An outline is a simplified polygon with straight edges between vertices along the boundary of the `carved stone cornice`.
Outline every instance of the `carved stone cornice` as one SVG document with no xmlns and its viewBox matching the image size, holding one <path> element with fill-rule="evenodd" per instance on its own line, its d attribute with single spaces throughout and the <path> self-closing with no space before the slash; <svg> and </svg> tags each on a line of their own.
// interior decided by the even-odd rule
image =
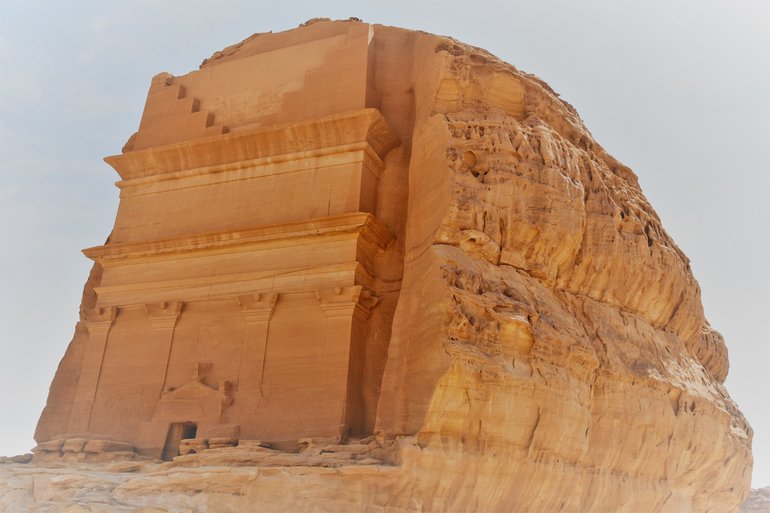
<svg viewBox="0 0 770 513">
<path fill-rule="evenodd" d="M 372 107 L 328 116 L 319 119 L 234 132 L 223 135 L 164 145 L 108 157 L 103 159 L 115 169 L 124 181 L 134 180 L 188 170 L 210 170 L 216 166 L 232 167 L 233 163 L 240 163 L 285 155 L 296 158 L 295 154 L 317 150 L 347 150 L 354 146 L 369 149 L 370 155 L 382 165 L 382 160 L 389 151 L 398 145 L 399 141 L 380 112 Z"/>
<path fill-rule="evenodd" d="M 248 229 L 159 240 L 105 245 L 88 248 L 82 251 L 88 258 L 103 264 L 108 264 L 112 261 L 125 261 L 150 257 L 159 257 L 180 254 L 189 254 L 196 251 L 213 251 L 229 248 L 273 243 L 277 241 L 289 241 L 296 240 L 298 245 L 323 236 L 332 236 L 346 234 L 360 234 L 363 240 L 378 250 L 384 249 L 394 238 L 388 228 L 370 213 L 355 212 L 302 221 L 297 221 Z"/>
<path fill-rule="evenodd" d="M 166 302 L 149 303 L 145 304 L 145 309 L 152 327 L 155 329 L 168 329 L 174 327 L 181 312 L 183 307 L 183 301 L 176 301 Z"/>
</svg>

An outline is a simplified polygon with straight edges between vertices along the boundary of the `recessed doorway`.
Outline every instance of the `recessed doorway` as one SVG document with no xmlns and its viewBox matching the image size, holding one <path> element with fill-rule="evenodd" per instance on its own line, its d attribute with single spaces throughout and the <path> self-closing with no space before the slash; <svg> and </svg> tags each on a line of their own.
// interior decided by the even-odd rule
<svg viewBox="0 0 770 513">
<path fill-rule="evenodd" d="M 170 423 L 162 454 L 162 459 L 165 461 L 170 461 L 175 457 L 179 455 L 179 448 L 180 442 L 184 439 L 192 439 L 196 437 L 197 431 L 197 423 L 191 422 Z"/>
</svg>

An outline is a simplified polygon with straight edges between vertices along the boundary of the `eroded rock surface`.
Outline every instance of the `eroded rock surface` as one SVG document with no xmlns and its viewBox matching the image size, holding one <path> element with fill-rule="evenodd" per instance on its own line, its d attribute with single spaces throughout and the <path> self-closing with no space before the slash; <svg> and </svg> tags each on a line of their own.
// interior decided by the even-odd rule
<svg viewBox="0 0 770 513">
<path fill-rule="evenodd" d="M 9 511 L 120 511 L 581 512 L 735 512 L 749 491 L 752 430 L 722 386 L 729 368 L 724 340 L 706 321 L 688 260 L 665 231 L 632 172 L 599 146 L 573 109 L 541 81 L 479 49 L 443 37 L 375 25 L 320 20 L 285 33 L 257 35 L 211 56 L 198 71 L 178 78 L 164 73 L 154 78 L 142 123 L 119 156 L 108 159 L 123 177 L 121 208 L 111 240 L 86 252 L 97 262 L 84 294 L 82 321 L 57 373 L 38 431 L 34 463 L 0 465 L 0 502 Z M 93 463 L 88 440 L 101 440 L 118 455 L 115 464 Z M 290 177 L 313 170 L 310 196 L 303 181 L 265 181 L 279 170 Z M 332 364 L 329 374 L 314 370 L 317 348 Z M 299 339 L 297 353 L 271 353 L 263 347 L 287 347 Z M 284 82 L 275 81 L 267 64 L 286 67 Z M 351 174 L 326 178 L 342 164 Z M 181 453 L 167 463 L 144 459 Z M 230 365 L 237 355 L 257 365 Z M 253 89 L 237 89 L 253 74 Z M 201 218 L 204 203 L 214 209 Z"/>
</svg>

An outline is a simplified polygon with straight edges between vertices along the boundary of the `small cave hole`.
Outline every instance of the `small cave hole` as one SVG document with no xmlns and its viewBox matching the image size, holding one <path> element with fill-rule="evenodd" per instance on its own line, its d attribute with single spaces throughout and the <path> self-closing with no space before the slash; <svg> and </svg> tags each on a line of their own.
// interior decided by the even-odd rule
<svg viewBox="0 0 770 513">
<path fill-rule="evenodd" d="M 652 230 L 651 226 L 648 222 L 644 227 L 644 232 L 647 238 L 648 247 L 652 247 L 653 245 Z"/>
<path fill-rule="evenodd" d="M 476 154 L 472 151 L 465 151 L 463 154 L 463 164 L 469 169 L 473 169 L 477 165 L 478 161 Z"/>
</svg>

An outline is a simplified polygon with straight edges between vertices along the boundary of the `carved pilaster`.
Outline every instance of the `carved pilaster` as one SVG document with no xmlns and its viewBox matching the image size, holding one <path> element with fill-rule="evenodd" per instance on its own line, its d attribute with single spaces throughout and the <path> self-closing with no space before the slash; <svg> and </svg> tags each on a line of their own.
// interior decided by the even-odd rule
<svg viewBox="0 0 770 513">
<path fill-rule="evenodd" d="M 245 322 L 249 323 L 262 322 L 268 322 L 277 301 L 277 293 L 256 293 L 254 294 L 241 295 L 236 298 L 237 302 L 241 309 Z"/>
<path fill-rule="evenodd" d="M 167 379 L 175 327 L 183 308 L 183 302 L 179 301 L 170 301 L 144 304 L 148 319 L 153 331 L 152 337 L 155 339 L 155 343 L 161 345 L 160 353 L 162 354 L 165 360 L 162 366 L 162 372 L 158 376 L 157 389 L 160 396 L 166 388 L 166 383 Z"/>
<path fill-rule="evenodd" d="M 148 315 L 149 321 L 154 329 L 172 329 L 174 328 L 183 308 L 183 302 L 179 301 L 174 301 L 170 302 L 162 302 L 145 304 L 145 309 Z"/>
<path fill-rule="evenodd" d="M 354 316 L 358 319 L 364 321 L 371 315 L 371 310 L 380 300 L 370 291 L 361 286 L 350 286 L 348 287 L 336 287 L 328 289 L 322 289 L 316 290 L 316 296 L 319 300 L 321 309 L 323 310 L 327 317 L 350 317 Z"/>
<path fill-rule="evenodd" d="M 261 397 L 264 374 L 268 338 L 269 322 L 278 299 L 278 294 L 274 293 L 257 293 L 238 296 L 236 300 L 241 310 L 246 326 L 246 332 L 244 340 L 239 371 L 238 388 L 241 391 L 257 392 Z M 251 398 L 255 401 L 252 407 L 252 417 L 255 413 L 256 403 L 256 397 Z"/>
<path fill-rule="evenodd" d="M 113 306 L 111 307 L 98 307 L 82 311 L 86 320 L 86 325 L 90 334 L 92 330 L 97 330 L 97 331 L 110 328 L 116 317 L 117 313 L 117 308 Z"/>
<path fill-rule="evenodd" d="M 85 350 L 69 423 L 69 431 L 75 433 L 84 432 L 88 430 L 90 423 L 91 415 L 98 388 L 110 330 L 116 318 L 118 308 L 112 307 L 99 307 L 83 311 L 85 322 L 89 335 Z"/>
<path fill-rule="evenodd" d="M 361 285 L 317 290 L 316 294 L 321 308 L 327 316 L 326 337 L 324 344 L 322 379 L 324 383 L 329 383 L 327 392 L 329 397 L 338 398 L 333 406 L 339 413 L 340 425 L 340 437 L 344 436 L 349 427 L 348 414 L 348 404 L 349 386 L 351 382 L 350 369 L 350 356 L 353 345 L 360 345 L 365 341 L 366 321 L 379 299 Z"/>
</svg>

